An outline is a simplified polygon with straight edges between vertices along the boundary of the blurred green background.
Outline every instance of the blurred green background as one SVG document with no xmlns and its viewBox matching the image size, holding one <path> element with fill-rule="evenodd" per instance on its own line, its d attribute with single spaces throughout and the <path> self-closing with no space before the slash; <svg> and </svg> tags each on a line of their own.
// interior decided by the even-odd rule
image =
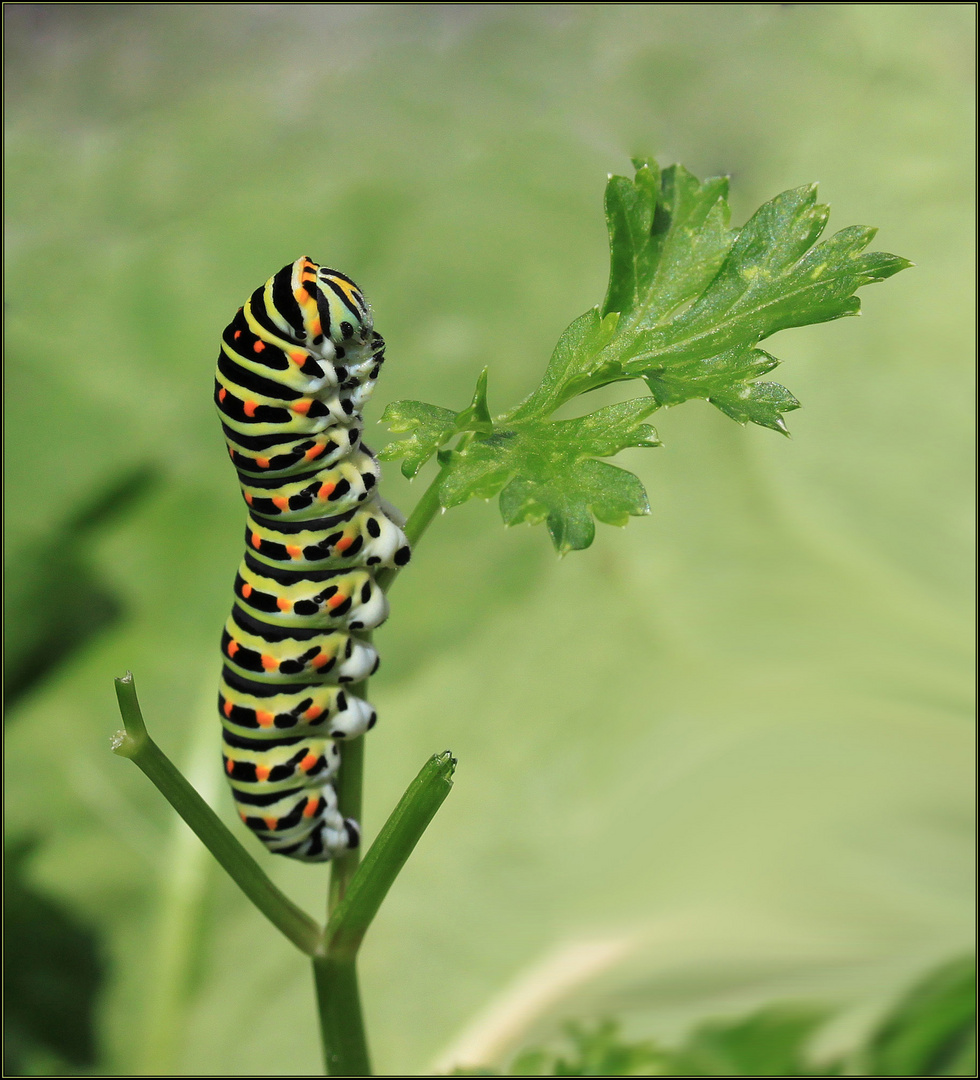
<svg viewBox="0 0 980 1080">
<path fill-rule="evenodd" d="M 219 637 L 242 544 L 243 508 L 210 398 L 220 330 L 253 287 L 302 253 L 345 270 L 369 295 L 390 356 L 368 422 L 399 397 L 463 408 L 484 364 L 497 412 L 533 388 L 564 325 L 602 298 L 607 266 L 601 187 L 639 151 L 703 175 L 731 173 L 736 223 L 779 190 L 818 180 L 835 228 L 874 223 L 880 248 L 914 259 L 917 268 L 863 292 L 864 317 L 777 335 L 767 346 L 786 362 L 777 375 L 805 405 L 789 417 L 793 440 L 736 425 L 701 401 L 653 417 L 666 448 L 622 455 L 645 482 L 654 512 L 559 563 L 543 529 L 502 529 L 496 505 L 468 504 L 435 524 L 395 589 L 374 690 L 382 721 L 369 739 L 365 826 L 371 836 L 428 754 L 450 747 L 460 760 L 455 789 L 383 907 L 363 949 L 363 989 L 377 1070 L 421 1072 L 499 997 L 537 973 L 547 986 L 500 1041 L 501 1053 L 553 1032 L 562 1017 L 618 1015 L 628 1035 L 671 1039 L 697 1021 L 784 998 L 829 1004 L 838 1016 L 820 1036 L 824 1050 L 850 1046 L 916 976 L 970 947 L 972 931 L 972 275 L 974 6 L 970 5 L 7 5 L 6 512 L 8 932 L 25 958 L 8 977 L 8 1049 L 15 1070 L 294 1074 L 320 1069 L 309 968 L 208 861 L 143 775 L 108 751 L 117 718 L 111 677 L 133 669 L 151 732 L 229 822 L 214 709 Z M 310 911 L 322 911 L 327 871 L 273 859 L 246 841 L 275 880 Z M 579 942 L 607 942 L 610 959 L 588 979 L 560 973 Z M 384 494 L 407 511 L 421 491 L 387 466 Z"/>
</svg>

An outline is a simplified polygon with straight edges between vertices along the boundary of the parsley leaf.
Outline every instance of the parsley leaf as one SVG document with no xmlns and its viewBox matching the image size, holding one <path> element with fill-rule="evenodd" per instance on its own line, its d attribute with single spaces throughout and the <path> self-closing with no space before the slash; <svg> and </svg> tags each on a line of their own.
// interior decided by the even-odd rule
<svg viewBox="0 0 980 1080">
<path fill-rule="evenodd" d="M 450 410 L 415 400 L 403 400 L 388 404 L 380 420 L 396 433 L 411 432 L 408 439 L 386 445 L 377 455 L 382 460 L 392 460 L 402 456 L 401 472 L 409 479 L 413 478 L 434 453 L 455 434 L 456 419 L 458 414 Z"/>
<path fill-rule="evenodd" d="M 650 513 L 644 487 L 632 473 L 595 459 L 610 456 L 627 447 L 644 447 L 660 445 L 656 433 L 649 425 L 639 422 L 659 407 L 648 397 L 606 407 L 584 417 L 554 422 L 531 420 L 497 426 L 491 435 L 474 439 L 459 449 L 440 452 L 443 474 L 439 490 L 442 506 L 456 506 L 472 497 L 490 498 L 499 493 L 502 516 L 506 524 L 546 522 L 554 544 L 560 554 L 590 546 L 594 536 L 593 515 L 601 521 L 624 526 L 629 517 Z"/>
<path fill-rule="evenodd" d="M 449 508 L 475 496 L 489 498 L 498 493 L 505 523 L 545 521 L 559 552 L 588 547 L 594 536 L 593 518 L 618 525 L 649 509 L 641 483 L 631 474 L 601 461 L 628 446 L 658 446 L 656 434 L 639 421 L 660 407 L 703 398 L 740 423 L 753 423 L 786 433 L 783 416 L 800 404 L 781 384 L 760 379 L 780 362 L 757 345 L 777 331 L 859 313 L 858 287 L 887 278 L 912 264 L 888 253 L 866 252 L 876 230 L 851 226 L 818 243 L 827 222 L 828 208 L 817 203 L 814 184 L 788 191 L 765 203 L 740 230 L 730 229 L 726 178 L 699 180 L 680 165 L 660 171 L 653 160 L 637 160 L 634 178 L 609 177 L 605 203 L 610 242 L 610 278 L 604 303 L 574 320 L 561 336 L 538 388 L 512 410 L 492 420 L 486 402 L 486 371 L 481 377 L 471 405 L 458 413 L 411 400 L 390 405 L 383 418 L 395 432 L 411 432 L 410 439 L 385 447 L 382 458 L 405 457 L 401 470 L 410 478 L 436 452 L 442 467 L 438 483 L 440 503 Z M 561 405 L 590 390 L 627 379 L 643 379 L 652 396 L 608 407 L 578 419 L 552 422 L 548 419 Z"/>
<path fill-rule="evenodd" d="M 429 459 L 443 445 L 457 435 L 465 431 L 489 433 L 494 429 L 486 400 L 488 372 L 485 368 L 479 379 L 471 405 L 459 413 L 415 400 L 405 400 L 391 403 L 385 410 L 380 420 L 396 433 L 411 432 L 409 439 L 386 445 L 377 455 L 381 460 L 392 460 L 402 456 L 401 472 L 411 480 Z"/>
<path fill-rule="evenodd" d="M 658 245 L 658 227 L 649 186 L 633 183 L 633 191 L 647 196 L 647 213 L 653 213 L 649 260 L 659 255 L 654 277 L 675 274 L 682 283 L 669 290 L 666 303 L 653 293 L 648 304 L 638 304 L 605 352 L 614 351 L 625 375 L 643 377 L 661 404 L 675 404 L 690 398 L 705 397 L 734 418 L 784 430 L 780 413 L 799 406 L 794 397 L 774 384 L 752 384 L 752 380 L 779 362 L 755 347 L 760 341 L 785 328 L 816 323 L 858 313 L 861 303 L 854 294 L 863 285 L 883 280 L 912 264 L 888 253 L 864 253 L 877 230 L 860 227 L 847 228 L 821 243 L 816 243 L 828 220 L 828 207 L 817 203 L 814 184 L 785 192 L 762 206 L 725 249 L 717 223 L 728 216 L 719 209 L 708 212 L 703 225 L 692 222 L 689 207 L 704 208 L 697 198 L 657 203 L 665 241 Z M 701 241 L 713 267 L 721 256 L 723 260 L 707 283 L 686 258 L 686 249 L 672 255 L 676 216 L 681 216 L 680 229 L 692 232 L 689 248 Z M 612 248 L 626 245 L 611 228 Z M 679 189 L 676 181 L 663 185 L 663 195 Z"/>
</svg>

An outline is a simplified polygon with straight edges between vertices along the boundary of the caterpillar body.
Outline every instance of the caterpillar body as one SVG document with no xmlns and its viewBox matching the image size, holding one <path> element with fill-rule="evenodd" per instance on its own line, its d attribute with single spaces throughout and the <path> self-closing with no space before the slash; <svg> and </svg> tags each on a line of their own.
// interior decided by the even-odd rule
<svg viewBox="0 0 980 1080">
<path fill-rule="evenodd" d="M 411 554 L 405 535 L 385 510 L 378 493 L 379 465 L 362 441 L 362 409 L 371 394 L 384 359 L 384 340 L 374 330 L 369 304 L 351 278 L 302 258 L 283 268 L 253 293 L 223 333 L 213 395 L 248 510 L 244 556 L 234 585 L 235 603 L 222 637 L 223 668 L 219 696 L 225 768 L 240 817 L 273 852 L 308 861 L 324 861 L 359 845 L 359 826 L 340 814 L 332 781 L 340 763 L 339 741 L 361 737 L 377 721 L 374 709 L 345 686 L 370 677 L 379 664 L 375 648 L 356 634 L 381 625 L 388 613 L 387 600 L 372 576 L 378 568 L 405 565 Z"/>
</svg>

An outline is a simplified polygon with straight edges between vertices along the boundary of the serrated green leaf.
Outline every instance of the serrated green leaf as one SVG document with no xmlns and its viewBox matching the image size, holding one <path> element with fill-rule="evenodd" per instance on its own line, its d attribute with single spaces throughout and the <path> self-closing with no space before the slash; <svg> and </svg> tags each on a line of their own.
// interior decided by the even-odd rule
<svg viewBox="0 0 980 1080">
<path fill-rule="evenodd" d="M 649 513 L 649 506 L 644 488 L 635 474 L 595 459 L 573 463 L 564 471 L 534 479 L 522 476 L 514 477 L 500 495 L 500 508 L 505 524 L 512 525 L 524 522 L 535 524 L 546 521 L 555 548 L 560 553 L 587 548 L 593 542 L 595 530 L 592 518 L 623 527 L 630 517 Z"/>
<path fill-rule="evenodd" d="M 546 415 L 573 396 L 612 382 L 637 376 L 622 367 L 624 351 L 616 343 L 633 339 L 639 328 L 649 325 L 699 295 L 717 273 L 737 234 L 728 229 L 727 178 L 717 178 L 701 182 L 681 166 L 670 166 L 661 174 L 653 160 L 638 161 L 635 180 L 611 176 L 606 188 L 606 215 L 610 238 L 610 279 L 603 307 L 584 314 L 565 330 L 555 350 L 541 385 L 511 416 L 515 418 Z"/>
<path fill-rule="evenodd" d="M 498 427 L 487 437 L 476 436 L 462 448 L 440 452 L 444 473 L 440 488 L 440 501 L 445 508 L 458 505 L 472 497 L 489 498 L 501 492 L 501 511 L 506 524 L 547 522 L 555 547 L 561 553 L 590 546 L 594 536 L 593 516 L 607 523 L 624 525 L 630 517 L 650 512 L 641 482 L 629 472 L 597 460 L 631 446 L 655 446 L 660 443 L 652 427 L 640 422 L 658 407 L 652 399 L 639 399 L 610 406 L 579 418 L 555 422 L 532 420 Z"/>
<path fill-rule="evenodd" d="M 649 326 L 663 319 L 683 303 L 701 294 L 720 268 L 737 234 L 728 228 L 730 213 L 727 203 L 728 181 L 724 176 L 701 181 L 679 165 L 670 166 L 660 175 L 653 160 L 636 160 L 636 178 L 611 177 L 606 190 L 606 214 L 610 237 L 610 278 L 602 313 L 620 311 L 624 330 L 631 321 Z"/>
<path fill-rule="evenodd" d="M 499 493 L 506 523 L 546 521 L 559 552 L 589 546 L 594 536 L 593 518 L 618 524 L 646 509 L 646 498 L 635 476 L 595 461 L 629 445 L 655 445 L 652 441 L 630 442 L 619 431 L 605 449 L 596 445 L 598 418 L 614 415 L 603 410 L 576 421 L 550 423 L 547 418 L 567 400 L 611 383 L 636 378 L 647 382 L 655 408 L 701 397 L 741 424 L 752 423 L 787 434 L 784 415 L 800 406 L 793 394 L 781 384 L 760 379 L 780 362 L 757 344 L 779 330 L 858 313 L 855 291 L 864 285 L 887 277 L 912 264 L 887 253 L 865 253 L 876 230 L 852 226 L 819 243 L 829 210 L 817 202 L 815 184 L 785 192 L 763 205 L 741 230 L 730 229 L 727 178 L 698 179 L 679 164 L 660 171 L 653 160 L 635 160 L 635 178 L 609 177 L 604 204 L 610 240 L 610 278 L 604 303 L 574 320 L 560 337 L 539 387 L 514 409 L 492 422 L 486 399 L 486 371 L 481 376 L 471 405 L 457 414 L 420 403 L 395 403 L 384 416 L 395 429 L 414 432 L 407 442 L 384 448 L 383 458 L 404 456 L 403 472 L 411 477 L 437 449 L 443 470 L 439 494 L 443 507 Z M 446 447 L 456 433 L 464 435 L 454 449 Z"/>
<path fill-rule="evenodd" d="M 787 389 L 778 383 L 759 381 L 743 383 L 737 390 L 712 393 L 707 400 L 736 421 L 743 424 L 750 422 L 788 434 L 782 415 L 800 407 L 799 402 Z"/>
<path fill-rule="evenodd" d="M 493 430 L 493 425 L 487 401 L 488 369 L 484 368 L 478 379 L 472 402 L 468 407 L 457 414 L 455 427 L 457 432 L 470 431 L 487 434 Z"/>
<path fill-rule="evenodd" d="M 505 420 L 513 421 L 547 417 L 564 402 L 580 394 L 626 377 L 615 358 L 600 359 L 602 350 L 612 341 L 621 316 L 615 311 L 602 316 L 597 308 L 593 308 L 572 322 L 561 335 L 550 360 L 541 384 L 536 391 L 505 416 Z"/>
<path fill-rule="evenodd" d="M 660 194 L 660 171 L 654 161 L 637 164 L 635 180 L 610 175 L 605 194 L 605 211 L 610 240 L 610 279 L 602 314 L 617 312 L 625 319 L 636 309 L 646 285 L 654 276 L 656 253 L 652 238 L 654 219 Z"/>
<path fill-rule="evenodd" d="M 778 330 L 857 314 L 860 304 L 854 291 L 869 283 L 882 280 L 912 264 L 887 253 L 864 253 L 877 230 L 859 227 L 846 228 L 821 244 L 816 242 L 827 223 L 828 208 L 816 202 L 815 184 L 785 192 L 762 206 L 731 242 L 724 233 L 721 188 L 711 209 L 704 214 L 705 191 L 717 194 L 710 181 L 701 187 L 679 169 L 671 177 L 671 199 L 686 215 L 684 229 L 668 229 L 656 266 L 655 278 L 665 284 L 643 296 L 603 355 L 613 354 L 626 376 L 642 376 L 664 405 L 696 397 L 706 398 L 735 419 L 783 430 L 782 413 L 799 406 L 794 396 L 772 384 L 748 390 L 750 380 L 779 362 L 754 346 Z M 694 206 L 704 217 L 700 223 L 685 209 Z M 649 243 L 655 244 L 657 228 L 655 216 Z M 719 266 L 712 263 L 725 251 L 725 243 L 731 244 Z M 667 205 L 667 187 L 661 193 L 661 208 Z M 611 281 L 610 296 L 619 296 Z M 700 250 L 704 258 L 691 257 Z"/>
<path fill-rule="evenodd" d="M 828 220 L 828 207 L 817 203 L 815 184 L 784 192 L 761 207 L 741 230 L 730 230 L 726 178 L 699 179 L 677 164 L 660 172 L 653 160 L 637 160 L 635 178 L 609 177 L 604 203 L 610 240 L 610 277 L 603 306 L 574 320 L 561 337 L 539 388 L 507 417 L 511 420 L 542 418 L 576 395 L 616 381 L 643 377 L 660 404 L 676 404 L 692 398 L 704 398 L 741 423 L 752 422 L 786 433 L 783 414 L 800 405 L 792 394 L 777 384 L 751 381 L 780 362 L 755 346 L 778 330 L 857 314 L 860 304 L 854 294 L 861 286 L 886 278 L 912 264 L 887 253 L 864 253 L 876 230 L 852 226 L 817 244 Z"/>
<path fill-rule="evenodd" d="M 646 380 L 655 398 L 665 404 L 677 404 L 688 398 L 691 386 L 696 384 L 702 396 L 739 423 L 751 422 L 788 434 L 781 415 L 800 407 L 799 402 L 786 388 L 777 383 L 753 380 L 778 366 L 779 360 L 762 350 L 735 348 L 714 358 L 710 365 L 700 361 L 688 361 L 647 375 Z"/>
<path fill-rule="evenodd" d="M 380 420 L 396 433 L 411 432 L 410 438 L 388 444 L 376 455 L 383 460 L 394 460 L 400 457 L 404 459 L 401 466 L 402 473 L 408 478 L 413 478 L 429 458 L 447 441 L 454 435 L 457 414 L 453 411 L 416 400 L 403 400 L 388 404 Z"/>
<path fill-rule="evenodd" d="M 403 456 L 401 471 L 409 479 L 413 478 L 429 458 L 456 435 L 469 431 L 481 434 L 490 434 L 494 429 L 487 402 L 488 372 L 485 368 L 479 377 L 471 405 L 457 413 L 419 401 L 408 400 L 391 403 L 380 418 L 393 432 L 412 432 L 410 439 L 387 444 L 377 455 L 381 460 L 393 460 Z"/>
</svg>

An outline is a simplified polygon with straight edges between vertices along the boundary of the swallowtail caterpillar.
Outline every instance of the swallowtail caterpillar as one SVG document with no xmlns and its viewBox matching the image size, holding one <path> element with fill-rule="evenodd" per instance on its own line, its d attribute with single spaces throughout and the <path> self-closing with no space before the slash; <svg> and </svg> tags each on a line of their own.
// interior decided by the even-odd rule
<svg viewBox="0 0 980 1080">
<path fill-rule="evenodd" d="M 284 267 L 251 295 L 224 332 L 216 370 L 215 401 L 248 510 L 244 556 L 234 585 L 235 603 L 222 637 L 223 669 L 219 697 L 225 768 L 240 816 L 272 852 L 307 861 L 324 861 L 359 845 L 359 825 L 340 815 L 333 783 L 340 761 L 339 742 L 363 736 L 376 722 L 376 712 L 348 689 L 378 669 L 376 649 L 356 635 L 382 624 L 388 613 L 387 599 L 373 577 L 378 568 L 404 566 L 411 554 L 395 512 L 380 500 L 378 460 L 361 441 L 363 405 L 370 397 L 384 360 L 384 340 L 374 331 L 370 308 L 357 285 L 345 275 L 304 258 Z"/>
</svg>

